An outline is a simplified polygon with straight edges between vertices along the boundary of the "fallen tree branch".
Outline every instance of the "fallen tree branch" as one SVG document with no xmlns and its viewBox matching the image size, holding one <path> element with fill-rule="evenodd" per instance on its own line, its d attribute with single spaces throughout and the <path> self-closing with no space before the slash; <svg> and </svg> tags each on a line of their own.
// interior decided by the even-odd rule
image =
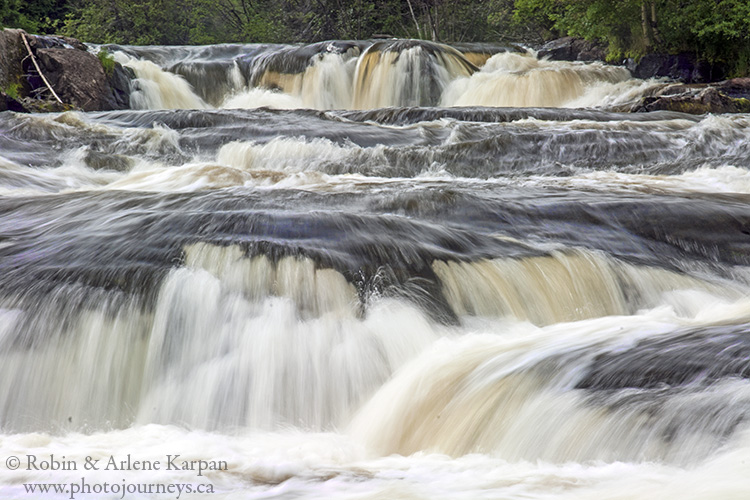
<svg viewBox="0 0 750 500">
<path fill-rule="evenodd" d="M 25 33 L 21 32 L 21 36 L 24 42 L 25 46 L 38 73 L 41 78 L 47 87 L 58 102 L 62 104 L 63 103 L 52 87 L 51 85 L 42 72 L 32 52 L 27 39 Z"/>
</svg>

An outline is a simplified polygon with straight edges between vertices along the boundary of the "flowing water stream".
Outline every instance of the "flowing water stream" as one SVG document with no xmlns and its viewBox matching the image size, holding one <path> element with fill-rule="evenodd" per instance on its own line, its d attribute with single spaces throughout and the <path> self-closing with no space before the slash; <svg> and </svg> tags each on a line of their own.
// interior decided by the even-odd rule
<svg viewBox="0 0 750 500">
<path fill-rule="evenodd" d="M 1 498 L 381 499 L 745 499 L 750 488 L 750 116 L 615 113 L 660 82 L 631 79 L 623 67 L 549 61 L 498 47 L 456 47 L 412 41 L 326 42 L 309 46 L 109 47 L 119 61 L 135 71 L 131 111 L 32 115 L 0 113 L 0 461 Z M 60 483 L 64 490 L 29 493 L 29 483 Z M 204 461 L 209 470 L 183 469 L 182 461 Z"/>
</svg>

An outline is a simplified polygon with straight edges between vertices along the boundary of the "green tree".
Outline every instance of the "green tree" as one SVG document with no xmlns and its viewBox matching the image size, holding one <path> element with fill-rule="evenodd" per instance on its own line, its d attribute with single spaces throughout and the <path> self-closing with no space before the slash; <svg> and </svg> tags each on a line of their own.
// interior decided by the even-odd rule
<svg viewBox="0 0 750 500">
<path fill-rule="evenodd" d="M 661 24 L 665 47 L 673 52 L 689 51 L 697 53 L 707 60 L 713 62 L 724 62 L 732 64 L 735 74 L 750 74 L 750 4 L 745 0 L 721 0 L 717 2 L 709 2 L 696 0 L 684 1 L 669 0 L 662 2 Z"/>
<path fill-rule="evenodd" d="M 217 21 L 224 31 L 236 41 L 257 42 L 280 42 L 289 39 L 281 21 L 281 2 L 258 0 L 218 0 L 211 3 L 218 16 Z"/>
<path fill-rule="evenodd" d="M 187 23 L 187 14 L 190 9 L 185 9 L 184 4 L 176 0 L 82 0 L 81 4 L 75 8 L 66 18 L 61 32 L 88 42 L 101 43 L 145 44 L 182 44 L 189 43 L 189 27 Z"/>
<path fill-rule="evenodd" d="M 66 18 L 63 32 L 89 42 L 104 43 L 145 44 L 181 44 L 235 42 L 272 42 L 286 40 L 289 36 L 281 22 L 281 3 L 270 0 L 185 0 L 83 0 Z"/>
<path fill-rule="evenodd" d="M 33 33 L 54 33 L 67 13 L 69 5 L 68 0 L 37 0 L 33 1 L 11 0 L 0 0 L 0 27 L 7 27 L 20 28 Z"/>
<path fill-rule="evenodd" d="M 636 56 L 644 53 L 649 41 L 643 37 L 642 22 L 643 0 L 516 0 L 514 18 L 517 24 L 536 23 L 548 26 L 551 34 L 562 34 L 605 42 L 609 47 L 609 59 L 617 59 L 627 56 Z"/>
<path fill-rule="evenodd" d="M 743 0 L 515 0 L 514 19 L 518 24 L 531 23 L 547 24 L 551 33 L 570 35 L 603 42 L 608 45 L 608 58 L 639 57 L 650 52 L 694 52 L 699 58 L 712 62 L 723 62 L 730 66 L 735 74 L 747 74 L 750 66 L 750 2 Z"/>
<path fill-rule="evenodd" d="M 37 32 L 38 23 L 26 16 L 27 15 L 23 12 L 22 3 L 18 0 L 0 0 L 0 28 L 7 27 L 24 29 L 28 31 Z"/>
</svg>

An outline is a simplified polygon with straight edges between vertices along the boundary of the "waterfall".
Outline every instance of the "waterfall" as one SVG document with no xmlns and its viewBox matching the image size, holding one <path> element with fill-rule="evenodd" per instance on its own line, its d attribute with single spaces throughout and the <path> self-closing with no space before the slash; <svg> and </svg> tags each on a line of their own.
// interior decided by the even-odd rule
<svg viewBox="0 0 750 500">
<path fill-rule="evenodd" d="M 500 52 L 493 55 L 483 52 L 462 52 L 446 45 L 414 40 L 392 40 L 367 44 L 350 42 L 328 42 L 299 47 L 246 47 L 247 55 L 238 55 L 239 48 L 182 56 L 186 59 L 176 61 L 161 54 L 162 67 L 151 60 L 160 59 L 146 52 L 140 60 L 131 48 L 128 53 L 118 52 L 120 61 L 134 70 L 138 77 L 134 86 L 134 106 L 147 109 L 220 107 L 249 109 L 264 107 L 291 109 L 303 107 L 322 110 L 337 109 L 372 109 L 393 106 L 486 106 L 553 107 L 614 106 L 633 102 L 657 83 L 632 79 L 625 68 L 600 64 L 538 60 L 533 53 Z"/>
<path fill-rule="evenodd" d="M 418 43 L 396 43 L 380 42 L 374 44 L 363 54 L 358 62 L 354 84 L 354 94 L 353 109 L 368 109 L 392 106 L 428 106 L 437 104 L 444 89 L 450 81 L 460 76 L 468 76 L 476 68 L 457 51 L 448 47 L 424 42 Z"/>
</svg>

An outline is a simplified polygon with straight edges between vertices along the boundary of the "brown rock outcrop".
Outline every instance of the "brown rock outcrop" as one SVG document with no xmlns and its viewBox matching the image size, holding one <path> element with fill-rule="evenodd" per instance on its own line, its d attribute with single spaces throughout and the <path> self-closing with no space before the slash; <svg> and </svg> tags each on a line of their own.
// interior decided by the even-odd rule
<svg viewBox="0 0 750 500">
<path fill-rule="evenodd" d="M 741 96 L 740 89 L 750 94 L 750 87 L 742 87 L 740 82 L 730 80 L 713 85 L 693 85 L 681 84 L 667 85 L 651 95 L 643 98 L 630 110 L 636 112 L 644 112 L 661 110 L 682 112 L 691 114 L 724 113 L 750 113 L 750 100 Z"/>
<path fill-rule="evenodd" d="M 23 72 L 22 61 L 27 55 L 21 36 L 22 30 L 15 29 L 0 30 L 0 65 L 0 91 L 7 93 L 13 89 L 20 94 L 30 91 L 30 89 L 23 79 Z"/>
<path fill-rule="evenodd" d="M 135 76 L 116 62 L 110 70 L 106 73 L 100 59 L 88 51 L 86 46 L 77 40 L 65 37 L 28 35 L 21 30 L 6 29 L 0 31 L 0 87 L 0 110 L 53 111 L 76 109 L 87 111 L 102 111 L 129 108 L 130 80 Z M 56 100 L 41 77 L 34 62 L 62 102 Z M 22 36 L 27 38 L 34 60 L 30 57 Z"/>
<path fill-rule="evenodd" d="M 36 54 L 40 67 L 52 86 L 64 102 L 85 111 L 111 110 L 117 108 L 112 89 L 101 63 L 97 57 L 86 51 L 71 49 L 51 48 L 53 49 L 39 49 Z"/>
</svg>

